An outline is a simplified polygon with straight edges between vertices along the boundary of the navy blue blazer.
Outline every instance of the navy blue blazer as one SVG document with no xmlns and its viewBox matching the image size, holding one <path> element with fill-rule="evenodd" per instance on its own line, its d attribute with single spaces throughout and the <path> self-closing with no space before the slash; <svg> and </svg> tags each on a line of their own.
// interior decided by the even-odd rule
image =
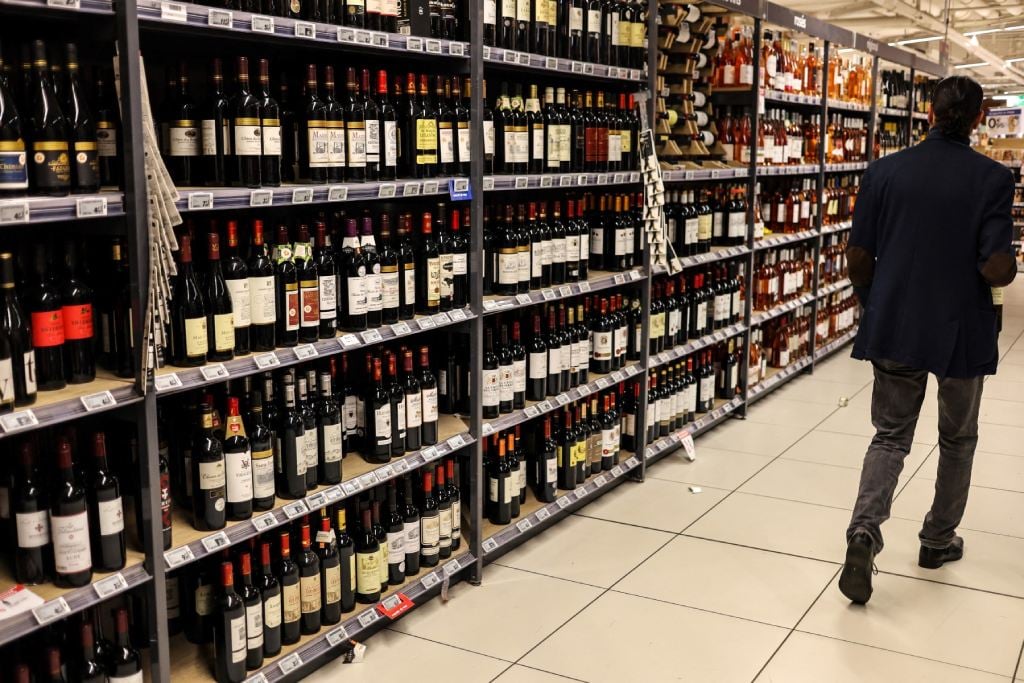
<svg viewBox="0 0 1024 683">
<path fill-rule="evenodd" d="M 971 149 L 967 142 L 933 129 L 922 143 L 872 163 L 863 176 L 855 208 L 853 226 L 849 242 L 850 275 L 864 307 L 852 354 L 855 359 L 890 360 L 944 377 L 966 378 L 995 373 L 998 359 L 996 314 L 989 285 L 1000 284 L 983 276 L 983 270 L 995 260 L 1004 265 L 1013 259 L 1011 210 L 1014 187 L 1014 176 L 1006 167 Z M 856 263 L 859 249 L 862 263 Z"/>
</svg>

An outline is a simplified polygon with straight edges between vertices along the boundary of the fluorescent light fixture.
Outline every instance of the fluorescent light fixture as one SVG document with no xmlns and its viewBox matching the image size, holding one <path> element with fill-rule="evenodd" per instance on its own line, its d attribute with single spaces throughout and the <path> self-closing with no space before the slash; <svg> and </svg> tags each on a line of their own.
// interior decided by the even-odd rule
<svg viewBox="0 0 1024 683">
<path fill-rule="evenodd" d="M 992 29 L 988 29 L 969 32 L 964 33 L 965 36 L 971 37 L 988 34 L 1000 32 L 1005 29 L 999 28 Z"/>
<path fill-rule="evenodd" d="M 1004 60 L 1004 63 L 1008 65 L 1011 64 L 1020 62 L 1024 62 L 1024 57 L 1019 57 L 1017 58 L 1012 58 Z"/>
<path fill-rule="evenodd" d="M 1014 26 L 1010 26 L 1003 29 L 1005 31 L 1020 31 L 1024 30 L 1024 25 L 1016 25 Z"/>
<path fill-rule="evenodd" d="M 935 41 L 944 39 L 940 34 L 935 36 L 931 36 L 901 40 L 889 44 L 892 45 L 899 46 L 922 43 Z"/>
<path fill-rule="evenodd" d="M 956 69 L 960 69 L 975 68 L 987 66 L 990 64 L 987 62 L 979 62 L 977 63 L 960 64 L 953 67 Z"/>
<path fill-rule="evenodd" d="M 854 52 L 857 50 L 853 48 L 843 48 L 838 50 L 838 53 L 843 53 Z"/>
<path fill-rule="evenodd" d="M 1008 101 L 1015 98 L 1015 96 L 1007 95 L 992 95 L 993 99 L 999 100 Z"/>
</svg>

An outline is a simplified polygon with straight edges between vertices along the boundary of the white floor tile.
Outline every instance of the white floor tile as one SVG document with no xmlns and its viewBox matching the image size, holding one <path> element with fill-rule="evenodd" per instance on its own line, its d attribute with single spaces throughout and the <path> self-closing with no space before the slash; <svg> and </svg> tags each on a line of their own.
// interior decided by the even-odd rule
<svg viewBox="0 0 1024 683">
<path fill-rule="evenodd" d="M 1006 678 L 992 674 L 825 637 L 797 632 L 790 636 L 758 677 L 755 683 L 855 683 L 893 681 L 904 683 L 996 683 Z"/>
<path fill-rule="evenodd" d="M 523 664 L 595 683 L 622 683 L 626 681 L 651 681 L 685 680 L 706 683 L 732 683 L 752 680 L 786 635 L 787 630 L 615 592 L 604 595 L 524 658 Z"/>
<path fill-rule="evenodd" d="M 734 489 L 759 470 L 771 462 L 772 457 L 712 448 L 701 443 L 697 447 L 695 461 L 690 461 L 680 455 L 670 455 L 651 466 L 646 473 L 646 477 L 730 490 Z"/>
<path fill-rule="evenodd" d="M 986 379 L 983 393 L 983 397 L 1018 402 L 1024 402 L 1024 382 L 1015 382 L 1001 379 L 998 375 Z"/>
<path fill-rule="evenodd" d="M 769 396 L 761 400 L 768 400 L 775 397 L 808 402 L 820 403 L 829 406 L 838 406 L 841 398 L 850 398 L 856 395 L 870 383 L 870 375 L 864 382 L 856 383 L 832 382 L 806 376 L 791 381 L 785 385 L 773 391 Z"/>
<path fill-rule="evenodd" d="M 571 683 L 577 680 L 542 671 L 517 664 L 511 667 L 504 673 L 494 680 L 494 683 Z"/>
<path fill-rule="evenodd" d="M 578 511 L 580 515 L 676 533 L 680 532 L 726 496 L 728 491 L 701 486 L 701 493 L 692 493 L 686 484 L 650 478 L 642 484 L 624 484 Z"/>
<path fill-rule="evenodd" d="M 614 586 L 614 590 L 789 628 L 793 627 L 837 571 L 835 564 L 683 536 L 675 539 Z"/>
<path fill-rule="evenodd" d="M 875 577 L 873 597 L 866 606 L 853 605 L 840 593 L 836 580 L 825 591 L 798 626 L 798 630 L 1008 676 L 1014 672 L 1021 643 L 1021 627 L 1024 622 L 1024 600 L 904 577 L 887 575 Z"/>
<path fill-rule="evenodd" d="M 868 447 L 872 437 L 815 430 L 807 435 L 782 454 L 781 459 L 794 460 L 839 466 L 860 470 Z M 927 458 L 934 446 L 915 442 L 904 462 L 904 471 L 915 472 Z"/>
<path fill-rule="evenodd" d="M 814 425 L 823 420 L 838 408 L 824 404 L 802 401 L 792 400 L 788 398 L 772 397 L 772 400 L 764 400 L 754 403 L 749 409 L 747 415 L 747 421 L 771 424 L 775 424 L 807 428 Z"/>
<path fill-rule="evenodd" d="M 1024 538 L 1024 493 L 998 490 L 971 486 L 965 514 L 961 526 L 964 528 L 1017 537 Z M 921 521 L 930 508 L 934 495 L 934 481 L 916 478 L 908 483 L 895 501 L 892 510 L 893 516 L 914 521 Z"/>
<path fill-rule="evenodd" d="M 839 411 L 822 422 L 816 429 L 822 431 L 868 436 L 873 436 L 875 431 L 870 419 L 870 412 L 865 412 L 855 411 Z M 938 441 L 937 418 L 923 416 L 918 419 L 913 439 L 914 442 L 935 445 Z"/>
<path fill-rule="evenodd" d="M 395 630 L 509 661 L 516 661 L 601 593 L 601 589 L 492 564 L 486 568 L 483 585 L 475 587 L 463 582 L 453 588 L 448 603 L 435 599 L 414 611 L 393 626 Z"/>
<path fill-rule="evenodd" d="M 776 460 L 742 486 L 740 492 L 851 510 L 856 500 L 860 474 L 858 469 L 791 460 L 781 458 Z"/>
<path fill-rule="evenodd" d="M 1024 456 L 1024 427 L 1001 424 L 984 424 L 979 426 L 977 447 L 979 450 L 1018 456 Z M 1024 418 L 1016 424 L 1024 424 Z M 1024 415 L 1024 405 L 1020 414 Z"/>
<path fill-rule="evenodd" d="M 524 544 L 500 558 L 497 562 L 502 565 L 564 579 L 606 588 L 611 586 L 674 537 L 668 533 L 574 515 L 550 528 L 538 537 Z"/>
<path fill-rule="evenodd" d="M 972 467 L 971 482 L 973 486 L 1008 490 L 1024 493 L 1024 457 L 976 451 Z M 915 478 L 934 481 L 936 477 L 939 452 L 937 448 L 928 458 L 917 474 Z"/>
<path fill-rule="evenodd" d="M 345 664 L 342 658 L 338 658 L 305 676 L 303 680 L 309 683 L 331 683 L 335 681 L 377 683 L 383 681 L 426 680 L 423 667 L 425 663 L 443 663 L 444 675 L 436 679 L 460 683 L 480 683 L 491 680 L 509 666 L 507 662 L 390 630 L 382 630 L 366 641 L 367 648 L 364 660 L 359 663 Z"/>
<path fill-rule="evenodd" d="M 698 447 L 707 446 L 768 456 L 776 456 L 788 448 L 810 430 L 811 426 L 799 426 L 777 425 L 738 420 L 730 420 L 698 438 Z"/>
</svg>

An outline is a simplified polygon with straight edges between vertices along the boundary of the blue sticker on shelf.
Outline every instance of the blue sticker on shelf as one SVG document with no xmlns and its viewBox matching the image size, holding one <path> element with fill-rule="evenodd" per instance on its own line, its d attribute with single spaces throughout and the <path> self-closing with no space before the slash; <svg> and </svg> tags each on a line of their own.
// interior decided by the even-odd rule
<svg viewBox="0 0 1024 683">
<path fill-rule="evenodd" d="M 449 181 L 449 193 L 451 201 L 467 201 L 473 199 L 472 188 L 469 179 L 463 178 L 451 178 Z"/>
</svg>

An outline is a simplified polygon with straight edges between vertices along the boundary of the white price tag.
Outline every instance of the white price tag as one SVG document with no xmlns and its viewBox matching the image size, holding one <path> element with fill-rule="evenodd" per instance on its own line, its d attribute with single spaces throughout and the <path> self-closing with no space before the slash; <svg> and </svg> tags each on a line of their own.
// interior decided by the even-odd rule
<svg viewBox="0 0 1024 683">
<path fill-rule="evenodd" d="M 86 411 L 89 412 L 110 408 L 116 405 L 117 401 L 113 396 L 110 391 L 103 391 L 81 397 L 81 401 Z"/>
<path fill-rule="evenodd" d="M 431 329 L 436 327 L 436 324 L 432 317 L 425 317 L 418 319 L 418 326 L 422 329 Z"/>
<path fill-rule="evenodd" d="M 540 178 L 540 188 L 549 188 L 553 186 L 553 177 L 549 175 L 545 175 Z"/>
<path fill-rule="evenodd" d="M 586 484 L 583 484 L 575 489 L 573 493 L 578 501 L 583 498 L 589 493 L 586 488 Z"/>
<path fill-rule="evenodd" d="M 253 15 L 251 19 L 251 30 L 254 32 L 273 34 L 275 31 L 275 27 L 274 18 L 267 16 Z"/>
<path fill-rule="evenodd" d="M 422 191 L 424 195 L 435 195 L 439 193 L 440 186 L 438 181 L 424 181 Z"/>
<path fill-rule="evenodd" d="M 630 279 L 634 281 L 639 280 L 642 278 L 641 272 L 637 270 L 631 270 L 629 274 Z"/>
<path fill-rule="evenodd" d="M 394 463 L 394 471 L 396 475 L 401 474 L 405 472 L 409 469 L 409 462 L 405 460 L 400 460 Z"/>
<path fill-rule="evenodd" d="M 575 61 L 571 63 L 571 73 L 583 73 L 584 70 L 584 66 L 582 62 Z"/>
<path fill-rule="evenodd" d="M 572 295 L 572 290 L 570 286 L 566 285 L 559 288 L 559 294 L 563 297 L 568 297 Z"/>
<path fill-rule="evenodd" d="M 403 188 L 403 197 L 418 196 L 421 194 L 422 183 L 419 182 L 411 181 L 406 183 Z"/>
<path fill-rule="evenodd" d="M 424 589 L 425 590 L 429 590 L 441 583 L 441 578 L 434 572 L 430 572 L 422 577 L 420 582 Z"/>
<path fill-rule="evenodd" d="M 410 334 L 411 330 L 408 324 L 404 322 L 399 322 L 390 326 L 393 334 L 396 336 L 400 336 Z"/>
<path fill-rule="evenodd" d="M 187 23 L 187 15 L 186 6 L 181 3 L 163 2 L 161 5 L 161 20 L 169 22 L 182 23 Z"/>
<path fill-rule="evenodd" d="M 694 440 L 692 434 L 687 430 L 682 437 L 682 444 L 684 448 L 686 458 L 691 461 L 695 460 L 695 454 L 696 456 Z"/>
<path fill-rule="evenodd" d="M 425 51 L 429 54 L 438 54 L 438 55 L 442 53 L 441 44 L 440 40 L 432 39 L 427 39 L 424 43 L 424 47 Z"/>
<path fill-rule="evenodd" d="M 558 395 L 555 400 L 560 406 L 564 406 L 570 402 L 570 399 L 568 395 L 563 393 Z"/>
<path fill-rule="evenodd" d="M 527 293 L 521 293 L 516 296 L 516 300 L 519 304 L 523 305 L 527 305 L 532 302 L 531 295 Z"/>
<path fill-rule="evenodd" d="M 313 200 L 313 188 L 309 187 L 303 188 L 295 188 L 292 192 L 292 204 L 302 204 L 311 203 Z"/>
<path fill-rule="evenodd" d="M 189 194 L 188 199 L 188 210 L 205 210 L 213 208 L 214 202 L 213 194 L 210 192 L 194 192 Z"/>
<path fill-rule="evenodd" d="M 621 466 L 617 465 L 611 469 L 611 473 L 613 477 L 618 478 L 623 474 L 623 470 Z"/>
<path fill-rule="evenodd" d="M 204 537 L 201 541 L 201 543 L 208 553 L 213 553 L 231 544 L 227 536 L 223 531 L 212 535 Z"/>
<path fill-rule="evenodd" d="M 306 504 L 305 500 L 296 500 L 283 508 L 285 514 L 288 519 L 293 519 L 309 512 L 309 510 Z"/>
<path fill-rule="evenodd" d="M 586 174 L 580 174 L 577 178 L 577 184 L 580 186 L 585 186 L 589 184 L 589 176 Z"/>
<path fill-rule="evenodd" d="M 423 45 L 423 39 L 415 36 L 411 36 L 407 38 L 406 45 L 407 50 L 415 52 L 422 52 L 424 48 Z"/>
<path fill-rule="evenodd" d="M 250 193 L 250 207 L 271 206 L 273 202 L 273 192 L 270 190 L 252 190 Z"/>
<path fill-rule="evenodd" d="M 520 532 L 524 533 L 533 527 L 533 523 L 529 518 L 525 518 L 516 523 L 516 525 Z"/>
<path fill-rule="evenodd" d="M 183 546 L 164 552 L 165 563 L 168 568 L 172 569 L 195 559 L 193 552 L 189 546 Z"/>
<path fill-rule="evenodd" d="M 494 432 L 494 427 L 488 422 L 483 422 L 481 430 L 483 435 L 488 435 Z"/>
<path fill-rule="evenodd" d="M 498 307 L 497 301 L 493 300 L 485 300 L 483 303 L 483 308 L 488 311 L 493 310 Z"/>
<path fill-rule="evenodd" d="M 582 385 L 578 387 L 577 386 L 577 390 L 581 396 L 587 396 L 592 392 L 591 388 L 587 385 Z"/>
<path fill-rule="evenodd" d="M 354 30 L 350 28 L 346 28 L 338 27 L 337 34 L 336 38 L 338 42 L 342 42 L 349 43 L 355 42 L 355 37 Z"/>
<path fill-rule="evenodd" d="M 302 664 L 302 658 L 298 652 L 294 652 L 278 662 L 278 667 L 283 675 L 287 675 L 299 668 Z"/>
<path fill-rule="evenodd" d="M 254 361 L 257 367 L 262 370 L 263 369 L 280 365 L 280 360 L 275 352 L 267 352 L 254 356 Z"/>
<path fill-rule="evenodd" d="M 126 589 L 128 586 L 127 581 L 122 574 L 119 572 L 94 583 L 93 587 L 98 597 L 102 599 Z"/>
<path fill-rule="evenodd" d="M 630 175 L 630 182 L 634 183 L 639 182 L 640 178 L 640 173 L 638 172 L 632 172 Z"/>
<path fill-rule="evenodd" d="M 229 373 L 225 366 L 221 363 L 215 363 L 217 364 L 206 365 L 199 369 L 203 377 L 208 381 L 214 381 L 228 379 Z"/>
<path fill-rule="evenodd" d="M 537 406 L 530 406 L 524 409 L 524 413 L 528 418 L 532 418 L 537 417 L 540 413 Z"/>
<path fill-rule="evenodd" d="M 541 292 L 544 300 L 549 301 L 553 300 L 557 298 L 557 296 L 553 290 L 549 289 L 545 289 Z"/>
<path fill-rule="evenodd" d="M 378 342 L 382 341 L 382 337 L 378 329 L 373 329 L 360 333 L 364 343 L 369 344 Z"/>
<path fill-rule="evenodd" d="M 524 52 L 518 55 L 518 64 L 525 66 L 529 66 L 531 62 L 531 58 L 530 54 Z"/>
<path fill-rule="evenodd" d="M 482 183 L 484 191 L 489 191 L 493 190 L 495 185 L 495 181 L 493 176 L 488 176 L 483 178 L 483 182 Z"/>
<path fill-rule="evenodd" d="M 623 184 L 626 180 L 626 173 L 615 173 L 613 177 L 613 182 L 616 184 Z"/>
<path fill-rule="evenodd" d="M 68 9 L 80 9 L 80 0 L 47 0 L 47 7 L 56 7 Z"/>
<path fill-rule="evenodd" d="M 609 174 L 598 174 L 596 182 L 599 185 L 605 185 L 609 184 Z"/>
<path fill-rule="evenodd" d="M 572 500 L 569 496 L 569 495 L 562 496 L 556 499 L 556 503 L 559 508 L 563 509 L 567 507 L 571 504 Z"/>
<path fill-rule="evenodd" d="M 426 448 L 421 451 L 422 455 L 425 462 L 429 462 L 433 460 L 438 458 L 440 454 L 435 446 L 431 446 Z"/>
<path fill-rule="evenodd" d="M 371 608 L 361 613 L 358 617 L 358 621 L 363 628 L 367 628 L 380 618 L 375 608 Z"/>
<path fill-rule="evenodd" d="M 395 476 L 394 468 L 389 464 L 379 467 L 376 471 L 376 477 L 379 482 L 383 482 Z"/>
<path fill-rule="evenodd" d="M 590 63 L 584 63 L 584 74 L 591 75 L 595 73 L 595 68 L 594 64 Z"/>
<path fill-rule="evenodd" d="M 505 50 L 502 58 L 505 63 L 516 63 L 518 56 L 516 52 L 512 50 Z"/>
<path fill-rule="evenodd" d="M 498 542 L 493 538 L 486 538 L 482 543 L 482 548 L 485 554 L 489 554 L 498 548 Z"/>
<path fill-rule="evenodd" d="M 355 335 L 351 334 L 345 334 L 339 338 L 339 342 L 343 348 L 347 349 L 360 346 L 362 344 L 359 340 Z"/>
<path fill-rule="evenodd" d="M 15 202 L 8 202 L 0 203 L 0 224 L 21 223 L 28 222 L 30 218 L 30 212 L 29 203 L 25 201 L 19 201 Z"/>
<path fill-rule="evenodd" d="M 607 477 L 603 474 L 596 477 L 594 481 L 595 486 L 599 487 L 604 486 L 607 482 Z"/>
<path fill-rule="evenodd" d="M 363 30 L 355 30 L 354 35 L 354 41 L 359 44 L 367 45 L 371 44 L 372 40 L 370 32 Z"/>
<path fill-rule="evenodd" d="M 393 183 L 386 183 L 380 185 L 378 191 L 378 198 L 393 198 L 396 196 L 396 192 L 397 186 Z"/>
<path fill-rule="evenodd" d="M 432 315 L 431 317 L 436 325 L 443 326 L 449 324 L 451 321 L 447 312 L 443 312 Z"/>
<path fill-rule="evenodd" d="M 64 617 L 70 614 L 70 608 L 64 597 L 59 597 L 31 610 L 39 625 L 43 625 L 56 619 Z"/>
<path fill-rule="evenodd" d="M 559 179 L 559 186 L 562 187 L 572 186 L 574 177 L 570 175 L 561 175 Z"/>
<path fill-rule="evenodd" d="M 252 519 L 252 523 L 257 532 L 262 532 L 274 527 L 277 525 L 277 520 L 275 515 L 273 512 L 269 512 Z"/>
<path fill-rule="evenodd" d="M 336 647 L 348 640 L 348 633 L 344 626 L 338 626 L 326 634 L 325 639 L 332 648 Z"/>
<path fill-rule="evenodd" d="M 612 373 L 612 378 L 615 382 L 619 382 L 623 381 L 624 377 L 623 373 L 620 371 L 616 371 Z"/>
<path fill-rule="evenodd" d="M 554 70 L 558 69 L 558 60 L 553 57 L 549 57 L 545 59 L 545 68 L 550 70 Z"/>
<path fill-rule="evenodd" d="M 546 507 L 538 510 L 536 515 L 538 522 L 543 521 L 550 517 L 550 512 Z"/>
<path fill-rule="evenodd" d="M 353 495 L 361 489 L 361 486 L 358 481 L 353 480 L 341 483 L 342 489 L 347 496 Z"/>
<path fill-rule="evenodd" d="M 177 374 L 172 372 L 164 375 L 158 375 L 154 377 L 154 387 L 158 393 L 175 389 L 179 389 L 183 387 L 183 383 Z"/>
<path fill-rule="evenodd" d="M 448 51 L 449 55 L 454 56 L 465 56 L 465 44 L 461 42 L 450 42 L 448 46 Z"/>
<path fill-rule="evenodd" d="M 358 480 L 362 488 L 369 488 L 373 486 L 378 483 L 376 473 L 372 471 L 359 477 Z"/>
<path fill-rule="evenodd" d="M 596 380 L 596 385 L 599 389 L 603 389 L 607 387 L 610 383 L 607 378 L 602 377 Z"/>
<path fill-rule="evenodd" d="M 529 178 L 524 176 L 520 176 L 515 178 L 514 185 L 515 189 L 526 189 L 529 184 Z"/>
<path fill-rule="evenodd" d="M 90 197 L 83 197 L 76 199 L 76 216 L 79 218 L 102 217 L 107 215 L 107 198 L 102 196 L 92 196 Z"/>
<path fill-rule="evenodd" d="M 492 51 L 490 47 L 488 46 L 484 46 L 483 49 L 483 57 L 486 61 L 487 60 L 491 59 L 492 55 Z"/>
<path fill-rule="evenodd" d="M 626 462 L 627 466 L 631 468 L 634 468 L 639 465 L 639 461 L 637 457 L 633 456 L 628 460 Z"/>
<path fill-rule="evenodd" d="M 327 504 L 327 497 L 325 492 L 320 492 L 307 496 L 305 500 L 307 507 L 310 511 L 317 510 L 326 506 Z"/>
<path fill-rule="evenodd" d="M 343 488 L 339 485 L 335 485 L 325 490 L 323 493 L 328 504 L 332 504 L 342 498 L 343 494 Z"/>
<path fill-rule="evenodd" d="M 231 11 L 215 9 L 211 8 L 208 13 L 208 25 L 210 26 L 230 29 L 233 28 L 233 14 Z"/>
<path fill-rule="evenodd" d="M 450 312 L 450 319 L 454 322 L 459 322 L 463 321 L 467 319 L 466 311 L 463 309 L 456 309 Z"/>
<path fill-rule="evenodd" d="M 624 284 L 625 280 L 625 278 L 624 274 L 619 273 L 621 274 L 616 274 L 613 278 L 614 284 L 619 285 Z"/>
<path fill-rule="evenodd" d="M 456 435 L 448 439 L 447 442 L 450 450 L 453 451 L 460 448 L 464 446 L 466 442 L 462 435 Z"/>
<path fill-rule="evenodd" d="M 303 344 L 295 347 L 293 350 L 297 359 L 302 360 L 318 356 L 318 350 L 311 344 Z"/>
<path fill-rule="evenodd" d="M 296 37 L 310 39 L 315 38 L 316 34 L 316 28 L 315 24 L 307 22 L 296 22 L 294 26 L 294 34 Z"/>
<path fill-rule="evenodd" d="M 8 433 L 39 424 L 38 420 L 31 409 L 27 409 L 0 416 L 0 424 L 6 433 Z"/>
<path fill-rule="evenodd" d="M 548 412 L 553 409 L 553 405 L 548 401 L 540 402 L 536 407 L 539 411 L 544 412 Z"/>
</svg>

